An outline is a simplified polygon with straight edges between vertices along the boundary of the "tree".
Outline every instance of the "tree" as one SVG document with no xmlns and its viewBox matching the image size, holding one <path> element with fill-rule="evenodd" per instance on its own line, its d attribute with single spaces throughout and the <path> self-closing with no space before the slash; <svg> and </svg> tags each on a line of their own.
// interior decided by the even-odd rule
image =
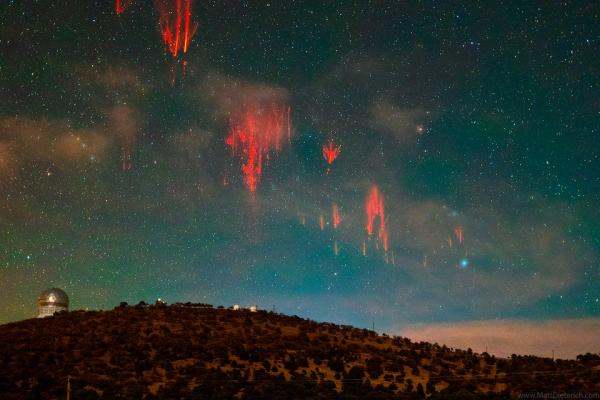
<svg viewBox="0 0 600 400">
<path fill-rule="evenodd" d="M 426 386 L 426 390 L 427 394 L 431 394 L 436 393 L 436 390 L 435 385 L 431 379 L 427 382 Z"/>
<path fill-rule="evenodd" d="M 377 378 L 383 374 L 383 368 L 381 367 L 382 361 L 381 359 L 377 358 L 371 358 L 366 361 L 367 368 L 367 372 L 372 379 L 376 379 Z"/>
<path fill-rule="evenodd" d="M 364 368 L 361 366 L 353 366 L 348 372 L 346 376 L 346 379 L 354 381 L 359 381 L 360 379 L 361 383 L 365 376 Z"/>
<path fill-rule="evenodd" d="M 420 383 L 418 383 L 416 390 L 416 394 L 419 399 L 425 398 L 425 395 L 422 384 Z"/>
</svg>

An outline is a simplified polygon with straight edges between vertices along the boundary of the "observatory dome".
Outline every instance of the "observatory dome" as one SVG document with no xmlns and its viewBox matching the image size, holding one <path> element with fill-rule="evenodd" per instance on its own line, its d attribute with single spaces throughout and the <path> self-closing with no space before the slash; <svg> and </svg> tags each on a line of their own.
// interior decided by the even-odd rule
<svg viewBox="0 0 600 400">
<path fill-rule="evenodd" d="M 64 311 L 68 311 L 69 303 L 69 299 L 67 295 L 63 290 L 56 288 L 52 288 L 46 290 L 42 292 L 38 298 L 37 303 L 38 309 L 38 313 L 37 317 L 41 318 L 53 315 L 57 312 Z"/>
</svg>

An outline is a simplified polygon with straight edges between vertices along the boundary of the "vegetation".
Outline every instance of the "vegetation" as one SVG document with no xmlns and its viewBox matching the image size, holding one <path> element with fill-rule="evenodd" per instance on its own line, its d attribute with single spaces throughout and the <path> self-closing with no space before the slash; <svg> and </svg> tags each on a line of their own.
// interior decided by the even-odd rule
<svg viewBox="0 0 600 400">
<path fill-rule="evenodd" d="M 65 398 L 68 375 L 73 399 L 123 398 L 142 399 L 323 399 L 452 398 L 456 399 L 517 397 L 519 393 L 542 390 L 546 392 L 600 392 L 600 356 L 593 354 L 580 355 L 577 360 L 562 360 L 514 355 L 508 359 L 498 359 L 488 354 L 478 354 L 428 343 L 414 343 L 405 338 L 380 336 L 371 331 L 265 312 L 233 311 L 204 304 L 150 305 L 143 303 L 133 306 L 123 303 L 113 310 L 63 313 L 44 319 L 33 319 L 0 326 L 0 399 Z"/>
</svg>

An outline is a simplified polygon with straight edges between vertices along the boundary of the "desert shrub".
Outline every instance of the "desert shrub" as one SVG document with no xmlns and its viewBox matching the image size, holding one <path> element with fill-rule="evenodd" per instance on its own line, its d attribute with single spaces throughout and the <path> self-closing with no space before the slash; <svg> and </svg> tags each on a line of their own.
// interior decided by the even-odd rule
<svg viewBox="0 0 600 400">
<path fill-rule="evenodd" d="M 381 365 L 382 364 L 382 360 L 378 358 L 371 358 L 366 361 L 366 367 L 367 372 L 372 379 L 376 379 L 377 378 L 383 374 L 383 369 Z"/>
<path fill-rule="evenodd" d="M 332 370 L 336 372 L 343 372 L 344 370 L 344 363 L 343 359 L 339 358 L 330 358 L 327 363 L 328 367 Z"/>
</svg>

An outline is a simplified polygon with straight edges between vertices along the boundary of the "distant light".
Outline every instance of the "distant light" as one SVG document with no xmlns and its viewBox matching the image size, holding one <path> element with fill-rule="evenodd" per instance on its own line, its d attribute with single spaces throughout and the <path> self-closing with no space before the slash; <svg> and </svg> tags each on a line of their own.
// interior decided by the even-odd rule
<svg viewBox="0 0 600 400">
<path fill-rule="evenodd" d="M 465 258 L 463 258 L 460 262 L 460 267 L 463 268 L 467 268 L 469 265 L 469 260 Z"/>
</svg>

